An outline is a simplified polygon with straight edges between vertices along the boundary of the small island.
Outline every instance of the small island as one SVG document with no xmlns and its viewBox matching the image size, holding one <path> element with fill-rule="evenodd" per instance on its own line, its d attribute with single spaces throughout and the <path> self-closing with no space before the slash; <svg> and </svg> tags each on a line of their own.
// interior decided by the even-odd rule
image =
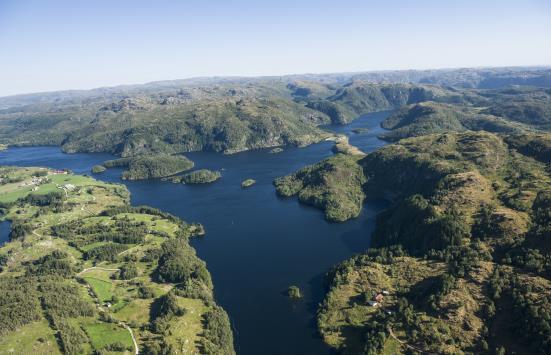
<svg viewBox="0 0 551 355">
<path fill-rule="evenodd" d="M 216 181 L 221 178 L 221 173 L 217 171 L 214 171 L 206 169 L 200 169 L 186 174 L 179 177 L 180 182 L 184 184 L 202 184 L 211 183 Z"/>
<path fill-rule="evenodd" d="M 300 290 L 298 286 L 293 285 L 289 287 L 287 291 L 287 296 L 292 299 L 301 299 L 302 297 L 301 291 Z"/>
<path fill-rule="evenodd" d="M 242 189 L 243 188 L 247 188 L 255 184 L 256 182 L 256 180 L 252 179 L 248 179 L 244 180 L 241 184 Z"/>
<path fill-rule="evenodd" d="M 95 174 L 97 174 L 102 173 L 106 171 L 106 167 L 105 167 L 102 165 L 95 165 L 91 168 L 91 172 Z"/>
<path fill-rule="evenodd" d="M 356 128 L 351 130 L 353 133 L 358 134 L 366 133 L 370 130 L 364 127 L 359 127 L 361 128 Z"/>
<path fill-rule="evenodd" d="M 280 153 L 284 151 L 284 149 L 280 147 L 277 147 L 272 149 L 268 152 L 271 154 L 275 154 Z"/>
</svg>

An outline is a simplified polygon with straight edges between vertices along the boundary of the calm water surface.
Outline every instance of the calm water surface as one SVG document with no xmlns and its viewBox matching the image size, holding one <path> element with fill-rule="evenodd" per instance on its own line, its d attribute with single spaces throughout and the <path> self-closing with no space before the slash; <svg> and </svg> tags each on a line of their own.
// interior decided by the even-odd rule
<svg viewBox="0 0 551 355">
<path fill-rule="evenodd" d="M 267 150 L 240 153 L 229 156 L 206 152 L 200 152 L 185 154 L 196 163 L 196 168 L 222 169 L 222 179 L 210 185 L 184 185 L 158 181 L 124 182 L 131 192 L 133 205 L 146 204 L 174 214 L 189 222 L 200 222 L 206 227 L 206 237 L 193 239 L 192 243 L 200 257 L 206 261 L 213 278 L 217 302 L 226 309 L 232 322 L 237 352 L 241 354 L 327 354 L 331 353 L 316 333 L 315 320 L 316 305 L 322 300 L 324 288 L 323 277 L 330 267 L 367 248 L 375 216 L 385 206 L 383 202 L 373 201 L 366 203 L 360 218 L 341 224 L 326 223 L 321 211 L 299 204 L 296 199 L 282 199 L 277 197 L 272 182 L 274 178 L 291 173 L 307 164 L 311 164 L 331 155 L 332 142 L 324 142 L 304 148 L 290 148 L 279 154 L 269 154 Z M 113 157 L 107 154 L 64 154 L 56 147 L 33 147 L 29 148 L 12 148 L 0 153 L 0 165 L 39 166 L 70 169 L 77 173 L 89 173 L 91 167 Z M 385 144 L 375 136 L 383 131 L 378 124 L 390 113 L 380 112 L 361 117 L 349 125 L 327 128 L 350 136 L 350 142 L 367 153 Z M 291 301 L 282 294 L 292 284 L 299 286 L 305 297 L 299 301 Z M 120 170 L 110 170 L 94 177 L 105 181 L 120 182 Z M 240 182 L 249 177 L 258 182 L 249 189 L 241 189 Z M 369 128 L 368 133 L 354 134 L 350 130 L 361 127 Z M 0 224 L 0 244 L 3 237 L 4 224 Z"/>
</svg>

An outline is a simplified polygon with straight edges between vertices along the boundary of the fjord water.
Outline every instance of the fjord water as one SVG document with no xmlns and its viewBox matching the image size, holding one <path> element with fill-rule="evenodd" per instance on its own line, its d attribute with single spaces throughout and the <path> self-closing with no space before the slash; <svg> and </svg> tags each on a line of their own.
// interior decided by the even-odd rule
<svg viewBox="0 0 551 355">
<path fill-rule="evenodd" d="M 324 292 L 324 274 L 334 265 L 357 253 L 364 251 L 368 246 L 375 215 L 384 208 L 384 203 L 372 201 L 365 204 L 361 217 L 345 223 L 333 224 L 326 222 L 321 211 L 298 203 L 295 198 L 283 199 L 277 197 L 272 183 L 274 179 L 331 155 L 332 142 L 323 142 L 303 148 L 291 148 L 277 154 L 270 154 L 267 150 L 246 152 L 228 156 L 214 153 L 200 152 L 185 154 L 196 163 L 196 168 L 222 169 L 222 179 L 212 184 L 204 185 L 185 185 L 159 181 L 124 182 L 131 192 L 133 205 L 149 205 L 174 214 L 189 222 L 199 222 L 205 226 L 207 234 L 191 241 L 201 259 L 206 261 L 213 278 L 217 302 L 228 312 L 233 326 L 236 350 L 240 354 L 327 354 L 331 352 L 322 342 L 316 331 L 315 316 L 317 304 L 322 301 Z M 0 165 L 39 166 L 71 169 L 76 173 L 89 174 L 91 167 L 113 157 L 107 154 L 64 154 L 56 147 L 32 147 L 28 148 L 12 148 L 0 153 Z M 367 153 L 385 144 L 375 136 L 381 133 L 380 123 L 389 113 L 381 112 L 363 116 L 347 126 L 327 127 L 333 131 L 349 135 L 352 143 Z M 304 296 L 302 300 L 292 301 L 283 294 L 290 284 L 299 286 Z M 109 170 L 93 177 L 106 181 L 119 182 L 120 170 Z M 256 179 L 257 183 L 250 188 L 242 189 L 239 183 L 248 178 Z M 351 134 L 353 128 L 369 128 L 368 133 Z"/>
</svg>

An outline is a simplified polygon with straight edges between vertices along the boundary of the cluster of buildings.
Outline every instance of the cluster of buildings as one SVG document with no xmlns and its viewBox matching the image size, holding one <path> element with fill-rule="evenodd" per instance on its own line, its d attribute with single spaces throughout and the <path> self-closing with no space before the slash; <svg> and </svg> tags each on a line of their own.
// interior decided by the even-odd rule
<svg viewBox="0 0 551 355">
<path fill-rule="evenodd" d="M 47 182 L 48 179 L 45 177 L 32 177 L 31 181 L 25 181 L 18 185 L 18 187 L 33 186 L 34 186 L 32 190 L 35 191 L 37 190 L 39 185 Z"/>
</svg>

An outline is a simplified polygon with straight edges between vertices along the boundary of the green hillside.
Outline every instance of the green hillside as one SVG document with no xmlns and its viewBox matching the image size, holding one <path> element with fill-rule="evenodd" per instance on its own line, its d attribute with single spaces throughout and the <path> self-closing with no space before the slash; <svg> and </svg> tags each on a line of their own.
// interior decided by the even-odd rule
<svg viewBox="0 0 551 355">
<path fill-rule="evenodd" d="M 63 173 L 42 168 L 22 168 L 0 167 L 0 210 L 2 218 L 12 221 L 10 241 L 0 248 L 0 335 L 0 353 L 28 354 L 33 352 L 59 354 L 100 353 L 117 354 L 142 353 L 146 354 L 179 353 L 234 354 L 232 333 L 227 315 L 216 303 L 213 297 L 211 278 L 204 262 L 198 258 L 188 240 L 204 230 L 200 225 L 188 224 L 171 215 L 149 207 L 133 207 L 129 205 L 129 193 L 124 186 L 104 183 L 87 177 Z"/>
<path fill-rule="evenodd" d="M 506 143 L 527 144 L 533 140 L 549 142 L 549 136 L 528 135 L 502 138 L 489 132 L 467 132 L 430 135 L 402 140 L 368 155 L 357 163 L 363 168 L 366 181 L 362 186 L 367 198 L 384 197 L 392 202 L 392 206 L 379 215 L 372 238 L 372 249 L 340 264 L 329 275 L 329 290 L 318 314 L 318 327 L 326 343 L 344 353 L 406 353 L 410 352 L 445 353 L 490 353 L 497 351 L 524 353 L 547 353 L 551 348 L 550 318 L 551 267 L 549 235 L 551 230 L 551 177 L 547 165 L 533 158 L 540 156 Z"/>
</svg>

